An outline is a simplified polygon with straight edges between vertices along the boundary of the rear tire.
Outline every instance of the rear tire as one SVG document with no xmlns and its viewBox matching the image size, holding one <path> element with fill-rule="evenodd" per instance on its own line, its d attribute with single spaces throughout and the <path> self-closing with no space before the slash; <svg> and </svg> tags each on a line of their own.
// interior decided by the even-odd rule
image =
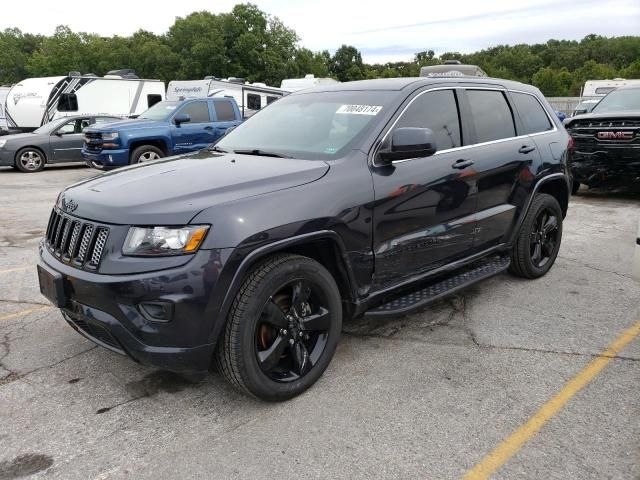
<svg viewBox="0 0 640 480">
<path fill-rule="evenodd" d="M 27 173 L 35 173 L 43 170 L 46 162 L 46 158 L 42 151 L 33 147 L 27 147 L 19 150 L 15 157 L 15 167 L 22 172 Z"/>
<path fill-rule="evenodd" d="M 215 357 L 217 368 L 234 387 L 240 391 L 266 401 L 284 401 L 302 393 L 317 381 L 329 364 L 333 356 L 340 336 L 342 321 L 342 310 L 341 297 L 334 278 L 321 264 L 309 258 L 297 255 L 283 254 L 273 256 L 257 266 L 246 278 L 235 299 L 228 315 L 226 324 L 218 345 Z"/>
<path fill-rule="evenodd" d="M 573 194 L 571 195 L 576 195 L 578 192 L 580 188 L 580 182 L 573 180 L 571 193 Z"/>
<path fill-rule="evenodd" d="M 159 148 L 152 145 L 143 145 L 136 148 L 132 153 L 130 161 L 131 164 L 143 163 L 149 161 L 155 160 L 161 158 L 165 156 L 164 152 Z"/>
<path fill-rule="evenodd" d="M 521 227 L 512 249 L 509 271 L 516 276 L 531 279 L 538 278 L 546 274 L 555 262 L 560 247 L 562 234 L 562 211 L 558 202 L 553 196 L 546 194 L 537 194 L 534 198 Z"/>
</svg>

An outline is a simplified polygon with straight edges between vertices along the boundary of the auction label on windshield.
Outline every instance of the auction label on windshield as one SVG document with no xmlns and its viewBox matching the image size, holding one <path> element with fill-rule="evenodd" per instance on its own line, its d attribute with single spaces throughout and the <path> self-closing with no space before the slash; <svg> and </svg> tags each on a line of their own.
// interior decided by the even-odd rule
<svg viewBox="0 0 640 480">
<path fill-rule="evenodd" d="M 382 110 L 383 106 L 367 105 L 343 105 L 335 112 L 338 114 L 346 114 L 369 115 L 376 115 Z"/>
</svg>

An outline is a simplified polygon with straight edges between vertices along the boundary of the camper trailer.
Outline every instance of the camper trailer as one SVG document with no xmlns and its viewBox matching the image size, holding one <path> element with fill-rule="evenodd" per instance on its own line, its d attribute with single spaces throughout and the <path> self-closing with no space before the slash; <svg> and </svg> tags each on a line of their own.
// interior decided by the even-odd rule
<svg viewBox="0 0 640 480">
<path fill-rule="evenodd" d="M 462 76 L 485 77 L 488 75 L 481 68 L 475 65 L 462 64 L 459 60 L 446 60 L 443 65 L 424 66 L 420 68 L 420 77 L 458 77 Z"/>
<path fill-rule="evenodd" d="M 170 82 L 167 89 L 167 100 L 179 100 L 194 97 L 207 98 L 205 97 L 225 96 L 234 98 L 240 108 L 243 118 L 247 118 L 274 101 L 289 93 L 284 90 L 268 86 L 263 83 L 250 83 L 241 78 L 220 79 L 215 77 L 207 77 L 202 80 L 174 81 Z"/>
<path fill-rule="evenodd" d="M 4 111 L 5 109 L 5 101 L 8 93 L 11 87 L 5 86 L 0 86 L 0 135 L 6 134 L 8 132 L 8 128 Z"/>
<path fill-rule="evenodd" d="M 640 79 L 631 79 L 629 80 L 621 78 L 616 78 L 611 80 L 590 80 L 586 81 L 582 92 L 581 97 L 592 98 L 604 97 L 605 95 L 619 87 L 635 85 L 640 85 Z"/>
<path fill-rule="evenodd" d="M 109 72 L 105 77 L 98 77 L 92 74 L 82 75 L 78 72 L 72 72 L 66 76 L 35 78 L 26 79 L 14 85 L 8 93 L 4 106 L 8 127 L 13 130 L 24 131 L 31 131 L 59 117 L 90 114 L 109 116 L 127 117 L 139 114 L 165 98 L 164 82 L 157 80 L 146 80 L 137 78 L 132 70 L 118 70 Z"/>
<path fill-rule="evenodd" d="M 318 86 L 330 84 L 339 83 L 338 81 L 332 78 L 317 78 L 312 74 L 308 74 L 303 78 L 296 78 L 286 79 L 282 80 L 280 89 L 290 92 L 294 92 Z"/>
</svg>

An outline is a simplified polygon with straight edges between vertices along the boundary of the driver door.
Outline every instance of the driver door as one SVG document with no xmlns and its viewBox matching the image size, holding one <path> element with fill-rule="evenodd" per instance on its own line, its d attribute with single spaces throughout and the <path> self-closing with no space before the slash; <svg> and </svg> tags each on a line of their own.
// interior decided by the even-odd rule
<svg viewBox="0 0 640 480">
<path fill-rule="evenodd" d="M 62 125 L 54 132 L 50 135 L 50 149 L 52 153 L 52 163 L 63 162 L 82 161 L 81 151 L 83 143 L 83 137 L 82 130 L 90 124 L 90 117 L 84 118 L 77 118 L 70 120 Z"/>
<path fill-rule="evenodd" d="M 434 134 L 437 152 L 431 156 L 397 161 L 390 165 L 372 168 L 375 194 L 374 225 L 375 285 L 380 288 L 393 285 L 413 276 L 421 274 L 467 255 L 472 246 L 474 237 L 476 201 L 475 186 L 475 172 L 465 159 L 466 150 L 457 150 L 462 144 L 463 131 L 460 124 L 457 98 L 454 88 L 424 92 L 415 97 L 388 133 L 387 138 L 391 137 L 395 129 L 403 127 L 430 128 Z"/>
<path fill-rule="evenodd" d="M 179 110 L 175 115 L 185 114 L 189 115 L 190 121 L 176 125 L 174 121 L 171 127 L 172 134 L 174 141 L 174 153 L 177 154 L 196 151 L 205 148 L 216 140 L 215 129 L 213 124 L 208 100 L 202 100 L 200 101 L 190 102 Z"/>
</svg>

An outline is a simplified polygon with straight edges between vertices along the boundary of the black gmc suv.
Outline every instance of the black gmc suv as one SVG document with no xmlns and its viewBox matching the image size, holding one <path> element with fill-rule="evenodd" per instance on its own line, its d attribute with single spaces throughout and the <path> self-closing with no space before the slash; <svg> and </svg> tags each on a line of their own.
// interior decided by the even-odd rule
<svg viewBox="0 0 640 480">
<path fill-rule="evenodd" d="M 575 148 L 570 166 L 573 178 L 573 194 L 578 191 L 580 184 L 584 184 L 590 187 L 609 188 L 623 188 L 640 189 L 640 87 L 639 86 L 621 87 L 609 93 L 592 109 L 591 113 L 579 115 L 565 120 L 565 125 L 575 144 Z"/>
<path fill-rule="evenodd" d="M 550 269 L 558 254 L 571 183 L 567 169 L 569 137 L 538 89 L 515 82 L 457 77 L 371 80 L 320 87 L 285 96 L 248 120 L 207 150 L 110 172 L 66 188 L 56 201 L 40 251 L 39 274 L 41 292 L 60 308 L 70 326 L 96 343 L 140 362 L 197 378 L 207 372 L 213 362 L 237 389 L 265 400 L 283 400 L 303 392 L 319 378 L 335 353 L 343 318 L 363 315 L 380 316 L 407 313 L 443 296 L 507 269 L 519 277 L 538 278 Z"/>
</svg>

